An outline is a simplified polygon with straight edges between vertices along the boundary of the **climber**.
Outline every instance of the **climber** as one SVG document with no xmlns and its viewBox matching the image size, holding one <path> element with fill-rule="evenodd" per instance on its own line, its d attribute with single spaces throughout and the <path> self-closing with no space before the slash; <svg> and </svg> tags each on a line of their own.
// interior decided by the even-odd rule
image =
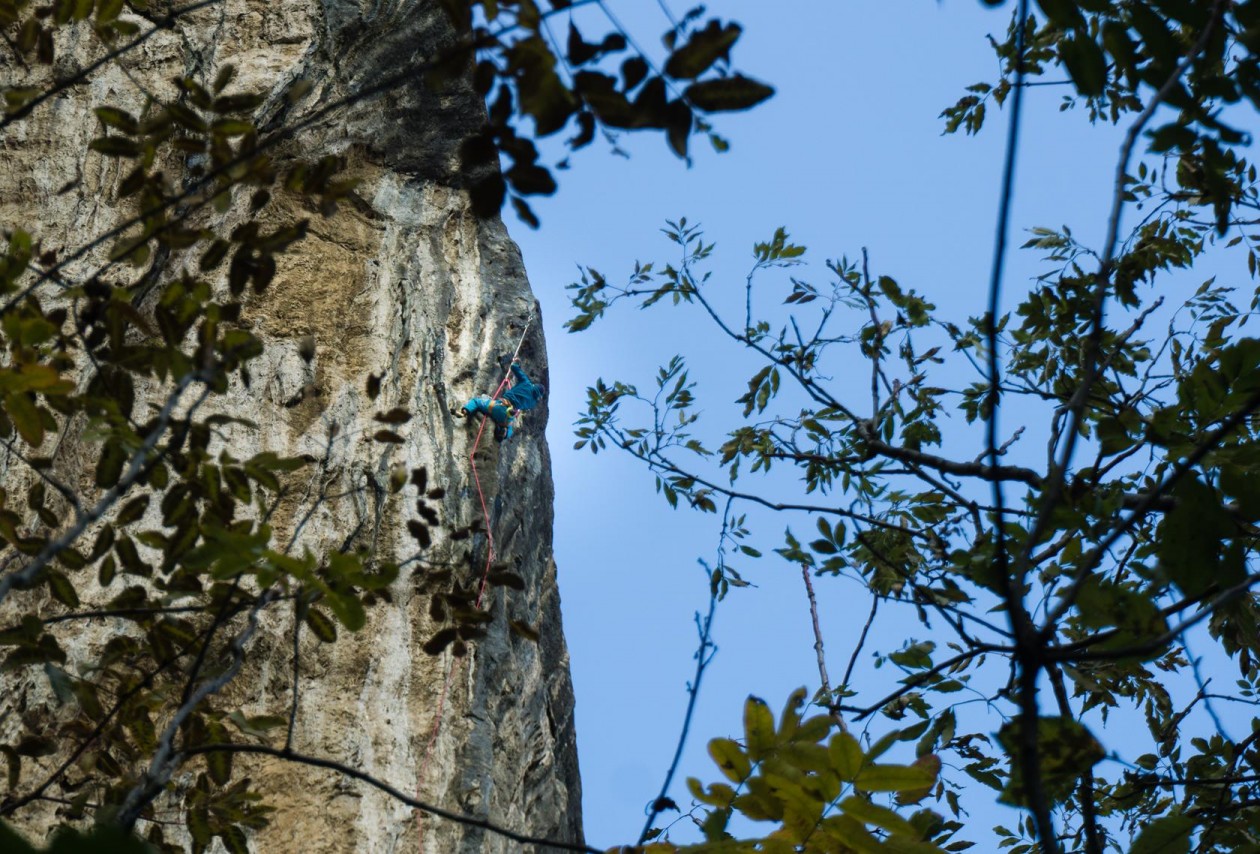
<svg viewBox="0 0 1260 854">
<path fill-rule="evenodd" d="M 518 412 L 534 409 L 546 394 L 545 387 L 532 381 L 520 367 L 519 360 L 513 359 L 510 368 L 516 384 L 494 399 L 484 396 L 471 398 L 460 410 L 453 411 L 454 416 L 461 418 L 475 414 L 487 416 L 495 423 L 494 436 L 496 440 L 501 441 L 512 436 L 515 418 Z"/>
</svg>

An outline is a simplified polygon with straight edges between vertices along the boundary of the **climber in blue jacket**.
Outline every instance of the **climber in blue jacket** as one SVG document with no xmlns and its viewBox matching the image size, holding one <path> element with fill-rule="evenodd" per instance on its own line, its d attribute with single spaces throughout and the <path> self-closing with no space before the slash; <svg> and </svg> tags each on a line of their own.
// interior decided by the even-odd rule
<svg viewBox="0 0 1260 854">
<path fill-rule="evenodd" d="M 460 410 L 455 411 L 456 417 L 465 417 L 477 414 L 489 417 L 495 423 L 494 432 L 495 439 L 501 441 L 512 436 L 515 418 L 517 413 L 535 408 L 545 396 L 545 387 L 532 381 L 519 365 L 519 361 L 513 360 L 511 364 L 511 373 L 516 382 L 499 397 L 493 398 L 483 396 L 471 398 Z"/>
</svg>

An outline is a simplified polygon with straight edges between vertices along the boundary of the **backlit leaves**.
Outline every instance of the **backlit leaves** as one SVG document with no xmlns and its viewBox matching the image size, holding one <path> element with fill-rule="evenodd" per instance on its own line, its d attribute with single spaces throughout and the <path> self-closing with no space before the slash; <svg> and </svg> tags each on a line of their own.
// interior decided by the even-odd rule
<svg viewBox="0 0 1260 854">
<path fill-rule="evenodd" d="M 742 75 L 734 75 L 695 83 L 687 87 L 684 93 L 687 99 L 699 109 L 708 112 L 739 111 L 749 109 L 766 100 L 774 94 L 774 88 Z"/>
<path fill-rule="evenodd" d="M 889 850 L 936 853 L 952 831 L 938 821 L 909 821 L 876 800 L 883 793 L 919 792 L 934 785 L 938 767 L 875 762 L 875 752 L 864 750 L 853 735 L 837 727 L 831 715 L 821 714 L 802 719 L 805 689 L 792 693 L 778 722 L 762 700 L 750 696 L 745 705 L 742 739 L 713 739 L 708 750 L 726 781 L 705 785 L 695 777 L 688 780 L 688 790 L 705 811 L 699 824 L 707 842 L 731 844 L 728 825 L 736 813 L 754 822 L 770 822 L 775 828 L 765 836 L 802 851 L 875 850 L 878 833 L 886 833 Z M 709 851 L 705 843 L 668 850 Z M 753 850 L 751 840 L 746 847 L 735 847 L 730 850 Z M 925 819 L 932 814 L 923 812 L 915 819 Z M 838 802 L 839 813 L 830 809 Z"/>
<path fill-rule="evenodd" d="M 673 50 L 664 66 L 665 73 L 672 77 L 682 79 L 694 79 L 705 73 L 719 60 L 729 62 L 731 49 L 742 33 L 742 28 L 736 23 L 723 24 L 714 18 L 703 28 L 692 33 L 684 43 Z"/>
<path fill-rule="evenodd" d="M 688 157 L 690 136 L 697 131 L 707 133 L 720 152 L 727 144 L 696 111 L 713 112 L 747 109 L 772 95 L 770 87 L 730 71 L 731 53 L 743 30 L 738 24 L 705 18 L 701 8 L 686 16 L 682 28 L 668 30 L 664 39 L 670 52 L 661 69 L 654 69 L 651 58 L 641 55 L 634 41 L 615 27 L 592 41 L 570 14 L 561 55 L 546 21 L 569 4 L 553 4 L 549 11 L 538 10 L 533 4 L 447 0 L 446 9 L 455 25 L 477 39 L 474 85 L 490 102 L 488 126 L 463 144 L 460 157 L 475 210 L 484 216 L 496 212 L 509 200 L 523 221 L 534 227 L 538 221 L 523 196 L 553 193 L 557 187 L 551 169 L 539 162 L 536 147 L 521 131 L 530 125 L 535 136 L 549 136 L 576 125 L 576 133 L 566 141 L 572 151 L 593 143 L 601 127 L 614 148 L 616 130 L 662 130 L 669 147 L 678 157 Z M 469 13 L 476 6 L 489 27 L 474 25 Z M 512 164 L 501 173 L 494 166 L 505 158 Z"/>
</svg>

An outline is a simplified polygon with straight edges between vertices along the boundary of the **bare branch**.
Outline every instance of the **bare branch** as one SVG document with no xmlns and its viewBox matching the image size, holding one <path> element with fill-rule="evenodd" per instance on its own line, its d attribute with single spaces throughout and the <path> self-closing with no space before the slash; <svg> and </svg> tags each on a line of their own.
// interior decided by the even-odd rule
<svg viewBox="0 0 1260 854">
<path fill-rule="evenodd" d="M 859 655 L 865 644 L 868 634 L 877 614 L 880 598 L 872 594 L 872 603 L 870 612 L 847 664 L 845 673 L 840 684 L 841 689 L 847 689 Z"/>
<path fill-rule="evenodd" d="M 699 644 L 694 656 L 697 666 L 687 689 L 688 701 L 675 751 L 658 796 L 652 803 L 645 823 L 636 844 L 640 846 L 645 844 L 657 816 L 666 808 L 669 788 L 679 765 L 689 732 L 703 676 L 717 649 L 712 640 L 712 627 L 718 596 L 718 584 L 706 571 L 706 579 L 710 585 L 710 597 L 707 615 L 702 619 L 697 611 L 695 615 Z M 728 499 L 723 516 L 723 524 L 719 539 L 717 573 L 724 567 L 724 545 L 730 521 L 730 510 L 734 499 Z"/>
<path fill-rule="evenodd" d="M 238 744 L 210 744 L 186 749 L 176 756 L 181 760 L 187 757 L 225 752 L 268 756 L 308 766 L 328 769 L 370 785 L 411 808 L 466 826 L 479 828 L 522 844 L 536 845 L 551 849 L 584 854 L 603 854 L 600 850 L 582 844 L 531 836 L 504 828 L 485 819 L 444 809 L 406 795 L 396 788 L 358 769 L 335 761 L 262 745 Z"/>
<path fill-rule="evenodd" d="M 140 780 L 130 791 L 120 807 L 118 822 L 123 829 L 130 831 L 142 810 L 165 786 L 182 761 L 182 756 L 174 750 L 174 741 L 182 725 L 203 701 L 220 690 L 235 678 L 244 662 L 245 646 L 257 630 L 259 613 L 274 599 L 274 591 L 268 590 L 261 595 L 249 611 L 246 627 L 231 641 L 232 663 L 220 674 L 202 683 L 182 704 L 172 717 L 159 739 L 149 767 Z"/>
</svg>

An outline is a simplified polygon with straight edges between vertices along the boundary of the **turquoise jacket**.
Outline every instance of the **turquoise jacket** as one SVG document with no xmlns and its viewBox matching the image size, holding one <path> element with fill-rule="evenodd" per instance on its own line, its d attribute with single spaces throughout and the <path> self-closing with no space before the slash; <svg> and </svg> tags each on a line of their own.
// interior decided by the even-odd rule
<svg viewBox="0 0 1260 854">
<path fill-rule="evenodd" d="M 516 409 L 523 411 L 535 408 L 545 395 L 545 388 L 541 385 L 533 382 L 517 364 L 513 363 L 510 368 L 516 380 L 516 384 L 501 395 Z"/>
<path fill-rule="evenodd" d="M 492 400 L 487 397 L 483 396 L 474 398 L 464 405 L 463 410 L 469 415 L 481 414 L 490 418 L 496 426 L 506 429 L 503 438 L 510 438 L 513 432 L 513 415 L 508 405 L 500 400 Z"/>
</svg>

